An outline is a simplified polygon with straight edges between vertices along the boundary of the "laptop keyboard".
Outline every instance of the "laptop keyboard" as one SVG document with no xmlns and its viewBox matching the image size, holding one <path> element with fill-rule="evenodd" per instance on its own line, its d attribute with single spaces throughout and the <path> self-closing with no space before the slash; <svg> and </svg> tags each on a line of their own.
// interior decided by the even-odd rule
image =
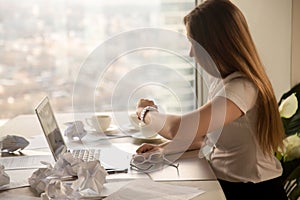
<svg viewBox="0 0 300 200">
<path fill-rule="evenodd" d="M 85 161 L 88 161 L 99 160 L 100 156 L 100 149 L 77 149 L 79 150 L 74 150 L 73 149 L 72 154 L 74 158 L 79 158 Z"/>
</svg>

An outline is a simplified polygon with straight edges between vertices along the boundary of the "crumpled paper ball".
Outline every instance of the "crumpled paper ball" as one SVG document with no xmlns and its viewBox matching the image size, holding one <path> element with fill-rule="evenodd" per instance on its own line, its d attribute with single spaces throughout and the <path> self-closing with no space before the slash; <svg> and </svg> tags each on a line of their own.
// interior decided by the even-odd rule
<svg viewBox="0 0 300 200">
<path fill-rule="evenodd" d="M 24 137 L 13 135 L 8 135 L 3 137 L 2 137 L 0 141 L 1 144 L 0 145 L 2 151 L 15 152 L 13 151 L 21 150 L 23 149 L 29 145 L 29 141 L 27 141 Z"/>
<path fill-rule="evenodd" d="M 40 168 L 34 172 L 30 178 L 28 179 L 31 188 L 38 194 L 45 192 L 45 189 L 52 179 L 60 179 L 77 176 L 77 173 L 79 166 L 83 161 L 79 159 L 73 157 L 71 153 L 69 152 L 65 152 L 67 153 L 62 154 L 57 161 L 54 166 L 53 168 L 50 163 L 45 162 L 41 162 L 46 165 L 48 166 L 45 168 Z"/>
<path fill-rule="evenodd" d="M 94 160 L 96 161 L 85 162 L 81 164 L 78 170 L 78 175 L 77 173 L 78 179 L 72 184 L 72 188 L 78 192 L 83 196 L 95 196 L 100 195 L 103 188 L 103 186 L 106 180 L 107 173 L 105 169 L 103 167 L 98 160 Z"/>
<path fill-rule="evenodd" d="M 98 160 L 96 161 L 85 162 L 80 159 L 74 158 L 70 152 L 67 152 L 60 156 L 53 168 L 50 163 L 43 162 L 41 163 L 48 164 L 47 168 L 41 168 L 34 172 L 29 179 L 29 183 L 31 188 L 38 194 L 42 194 L 41 198 L 47 200 L 52 199 L 80 199 L 80 197 L 93 196 L 99 196 L 103 188 L 103 184 L 105 183 L 107 174 L 106 170 L 103 168 Z M 75 177 L 79 178 L 75 181 L 70 181 L 70 179 Z"/>
<path fill-rule="evenodd" d="M 67 128 L 64 132 L 64 135 L 70 140 L 81 140 L 87 133 L 88 132 L 84 129 L 84 125 L 83 122 L 79 121 L 75 121 L 73 122 L 68 122 L 64 124 L 68 126 Z"/>
<path fill-rule="evenodd" d="M 67 153 L 62 154 L 57 161 L 54 166 L 55 175 L 59 177 L 73 176 L 77 176 L 77 172 L 80 165 L 80 164 L 84 162 L 84 161 L 78 158 L 74 158 L 72 154 L 69 152 L 65 152 Z"/>
<path fill-rule="evenodd" d="M 34 171 L 32 175 L 28 180 L 29 183 L 31 188 L 38 194 L 40 194 L 44 192 L 46 187 L 49 183 L 52 180 L 48 178 L 54 174 L 53 168 L 50 167 L 52 166 L 48 166 L 48 168 L 39 168 L 38 170 Z"/>
<path fill-rule="evenodd" d="M 64 183 L 60 180 L 54 179 L 49 182 L 45 189 L 45 193 L 42 193 L 41 195 L 41 199 L 44 200 L 55 200 L 59 199 L 63 200 L 80 199 L 80 195 L 73 190 L 68 183 Z"/>
<path fill-rule="evenodd" d="M 0 164 L 0 186 L 2 186 L 10 183 L 10 178 L 6 172 L 5 174 L 4 167 L 4 166 Z"/>
</svg>

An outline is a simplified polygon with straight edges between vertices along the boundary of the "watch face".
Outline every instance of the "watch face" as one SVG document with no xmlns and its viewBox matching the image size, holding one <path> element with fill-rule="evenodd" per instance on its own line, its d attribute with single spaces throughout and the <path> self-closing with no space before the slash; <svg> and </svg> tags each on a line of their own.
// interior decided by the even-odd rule
<svg viewBox="0 0 300 200">
<path fill-rule="evenodd" d="M 146 106 L 144 109 L 152 111 L 153 110 L 158 110 L 154 107 L 150 106 Z"/>
</svg>

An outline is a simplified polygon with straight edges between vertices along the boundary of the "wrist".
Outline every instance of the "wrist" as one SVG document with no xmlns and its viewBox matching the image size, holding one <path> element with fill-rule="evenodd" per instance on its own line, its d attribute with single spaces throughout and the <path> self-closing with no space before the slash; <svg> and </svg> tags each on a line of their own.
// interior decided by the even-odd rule
<svg viewBox="0 0 300 200">
<path fill-rule="evenodd" d="M 141 121 L 144 123 L 145 123 L 145 118 L 147 113 L 153 111 L 158 111 L 156 107 L 151 106 L 148 106 L 144 107 L 140 113 L 140 117 L 139 115 Z"/>
</svg>

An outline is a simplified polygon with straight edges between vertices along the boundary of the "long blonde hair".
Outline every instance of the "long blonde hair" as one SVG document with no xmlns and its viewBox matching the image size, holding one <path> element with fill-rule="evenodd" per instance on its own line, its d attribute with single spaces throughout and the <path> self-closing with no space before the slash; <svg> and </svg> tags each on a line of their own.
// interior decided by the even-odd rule
<svg viewBox="0 0 300 200">
<path fill-rule="evenodd" d="M 186 26 L 188 35 L 205 49 L 214 61 L 223 78 L 234 72 L 242 72 L 258 89 L 258 95 L 257 104 L 258 108 L 257 125 L 257 139 L 260 146 L 265 155 L 270 155 L 283 146 L 284 131 L 281 119 L 279 113 L 276 98 L 271 84 L 259 57 L 253 41 L 245 18 L 240 10 L 228 0 L 208 0 L 201 4 L 184 17 L 184 22 Z"/>
</svg>

